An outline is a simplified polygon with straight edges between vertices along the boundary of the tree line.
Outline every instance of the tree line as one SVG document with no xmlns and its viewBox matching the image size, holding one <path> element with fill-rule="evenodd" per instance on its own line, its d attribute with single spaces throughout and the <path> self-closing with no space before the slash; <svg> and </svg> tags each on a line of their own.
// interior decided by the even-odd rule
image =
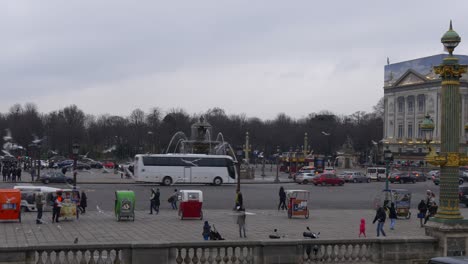
<svg viewBox="0 0 468 264">
<path fill-rule="evenodd" d="M 131 158 L 136 154 L 149 152 L 164 153 L 172 136 L 180 130 L 189 136 L 191 125 L 199 120 L 202 115 L 213 127 L 212 140 L 220 131 L 226 140 L 235 149 L 245 144 L 245 133 L 249 132 L 251 148 L 264 152 L 268 156 L 278 151 L 301 150 L 304 144 L 304 133 L 308 133 L 308 147 L 316 153 L 331 154 L 339 150 L 348 137 L 352 140 L 354 149 L 363 155 L 373 148 L 372 140 L 377 141 L 383 138 L 383 99 L 381 99 L 370 113 L 359 111 L 349 115 L 336 115 L 329 111 L 324 111 L 309 114 L 305 117 L 297 119 L 280 112 L 273 120 L 265 120 L 255 117 L 249 117 L 244 114 L 227 114 L 222 108 L 212 108 L 201 114 L 190 114 L 180 108 L 171 109 L 165 113 L 156 107 L 147 112 L 137 108 L 127 116 L 86 114 L 74 104 L 59 110 L 41 114 L 36 105 L 31 103 L 13 105 L 7 113 L 0 113 L 0 131 L 10 130 L 15 143 L 24 147 L 24 150 L 17 150 L 13 155 L 32 155 L 30 145 L 34 138 L 43 138 L 40 150 L 41 157 L 45 158 L 58 154 L 68 157 L 71 156 L 73 143 L 78 143 L 80 147 L 80 154 L 88 153 L 88 157 L 98 159 L 112 159 L 125 160 Z"/>
</svg>

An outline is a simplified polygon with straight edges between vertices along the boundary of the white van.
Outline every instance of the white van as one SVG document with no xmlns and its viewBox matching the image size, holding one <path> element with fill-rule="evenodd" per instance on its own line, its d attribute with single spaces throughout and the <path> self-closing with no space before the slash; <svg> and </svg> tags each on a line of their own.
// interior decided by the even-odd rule
<svg viewBox="0 0 468 264">
<path fill-rule="evenodd" d="M 366 176 L 372 180 L 378 181 L 385 180 L 386 178 L 386 168 L 384 167 L 368 167 L 367 169 Z"/>
<path fill-rule="evenodd" d="M 35 203 L 35 194 L 39 192 L 43 192 L 44 201 L 43 199 L 44 205 L 44 211 L 51 211 L 51 207 L 50 205 L 53 200 L 53 195 L 58 191 L 62 189 L 44 186 L 20 185 L 19 185 L 13 188 L 21 191 L 21 209 L 23 212 L 32 211 L 37 211 Z"/>
</svg>

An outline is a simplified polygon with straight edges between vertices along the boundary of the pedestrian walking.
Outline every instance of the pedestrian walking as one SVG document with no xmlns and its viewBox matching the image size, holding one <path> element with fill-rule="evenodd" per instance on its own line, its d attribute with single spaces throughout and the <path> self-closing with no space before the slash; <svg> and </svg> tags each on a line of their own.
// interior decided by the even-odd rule
<svg viewBox="0 0 468 264">
<path fill-rule="evenodd" d="M 239 232 L 241 239 L 242 237 L 242 232 L 243 230 L 244 238 L 246 238 L 246 228 L 245 230 L 246 216 L 245 209 L 243 208 L 241 208 L 238 210 L 237 223 L 239 227 Z"/>
<path fill-rule="evenodd" d="M 434 217 L 437 213 L 438 207 L 435 201 L 429 204 L 428 209 L 427 207 L 428 212 L 425 218 L 424 224 L 426 224 L 430 217 Z"/>
<path fill-rule="evenodd" d="M 33 183 L 36 175 L 36 171 L 34 167 L 31 167 L 30 172 L 31 176 L 31 180 Z"/>
<path fill-rule="evenodd" d="M 377 237 L 381 236 L 380 235 L 381 232 L 383 236 L 387 236 L 386 235 L 383 229 L 386 218 L 386 214 L 384 209 L 383 207 L 379 207 L 377 210 L 376 215 L 373 221 L 373 223 L 374 225 L 377 220 Z"/>
<path fill-rule="evenodd" d="M 6 169 L 7 180 L 10 181 L 11 179 L 10 169 L 9 165 Z"/>
<path fill-rule="evenodd" d="M 236 195 L 235 205 L 235 209 L 243 208 L 243 197 L 241 192 L 239 190 Z"/>
<path fill-rule="evenodd" d="M 392 202 L 389 209 L 390 228 L 392 230 L 394 230 L 395 222 L 396 224 L 397 214 L 396 209 L 394 203 Z"/>
<path fill-rule="evenodd" d="M 209 221 L 205 221 L 203 228 L 202 237 L 203 235 L 204 240 L 209 240 L 210 235 L 211 231 L 211 227 L 208 222 Z"/>
<path fill-rule="evenodd" d="M 280 203 L 279 201 L 278 211 L 279 211 L 281 207 L 282 210 L 286 210 L 287 209 L 286 202 L 286 194 L 284 190 L 283 186 L 281 186 L 279 192 L 279 197 Z"/>
<path fill-rule="evenodd" d="M 42 192 L 37 192 L 35 196 L 35 203 L 37 211 L 36 224 L 42 224 L 43 207 L 44 203 L 44 196 Z"/>
<path fill-rule="evenodd" d="M 2 174 L 4 183 L 6 180 L 7 182 L 7 168 L 5 164 L 4 164 L 2 170 Z"/>
<path fill-rule="evenodd" d="M 53 212 L 52 218 L 52 222 L 59 222 L 60 213 L 62 206 L 62 202 L 63 200 L 62 195 L 61 193 L 57 193 L 56 197 L 54 197 Z"/>
<path fill-rule="evenodd" d="M 16 173 L 18 181 L 22 181 L 21 177 L 22 173 L 22 170 L 20 165 L 19 165 L 16 170 Z"/>
<path fill-rule="evenodd" d="M 160 195 L 159 188 L 155 190 L 156 189 L 152 188 L 152 191 L 150 199 L 150 214 L 153 214 L 153 209 L 157 214 L 159 213 L 160 199 Z"/>
<path fill-rule="evenodd" d="M 421 200 L 419 204 L 418 203 L 418 208 L 419 212 L 417 216 L 420 220 L 420 227 L 424 227 L 423 223 L 423 219 L 425 219 L 427 211 L 427 206 L 424 200 Z"/>
<path fill-rule="evenodd" d="M 359 230 L 359 236 L 360 238 L 362 234 L 365 238 L 366 236 L 366 223 L 364 218 L 361 218 L 361 220 Z"/>
<path fill-rule="evenodd" d="M 178 193 L 177 189 L 174 189 L 174 193 L 172 194 L 168 200 L 169 203 L 170 201 L 173 210 L 174 210 L 178 209 L 177 205 L 178 197 Z"/>
<path fill-rule="evenodd" d="M 86 213 L 87 201 L 87 196 L 85 192 L 83 190 L 81 193 L 80 200 L 80 204 L 79 209 L 80 207 L 81 214 L 85 214 Z"/>
<path fill-rule="evenodd" d="M 12 181 L 12 182 L 16 182 L 16 169 L 15 167 L 11 167 L 10 169 L 10 173 Z"/>
</svg>

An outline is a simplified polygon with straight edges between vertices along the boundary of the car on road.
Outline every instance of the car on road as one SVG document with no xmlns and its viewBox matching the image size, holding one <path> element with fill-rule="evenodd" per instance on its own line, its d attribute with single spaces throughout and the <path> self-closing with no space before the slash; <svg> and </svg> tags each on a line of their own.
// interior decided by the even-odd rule
<svg viewBox="0 0 468 264">
<path fill-rule="evenodd" d="M 64 160 L 57 163 L 58 168 L 61 168 L 66 167 L 72 165 L 74 161 L 72 160 Z"/>
<path fill-rule="evenodd" d="M 92 167 L 88 164 L 81 162 L 77 161 L 76 168 L 79 170 L 90 170 L 91 168 Z M 65 166 L 62 167 L 65 168 L 72 170 L 74 166 L 73 162 L 72 164 Z"/>
<path fill-rule="evenodd" d="M 89 158 L 82 158 L 80 161 L 87 164 L 92 168 L 102 169 L 103 167 L 102 163 Z"/>
<path fill-rule="evenodd" d="M 341 174 L 337 176 L 342 179 L 346 182 L 360 183 L 364 183 L 365 182 L 370 183 L 371 181 L 370 177 L 368 177 L 362 173 L 361 172 L 351 171 L 346 171 Z"/>
<path fill-rule="evenodd" d="M 114 168 L 115 164 L 114 162 L 110 161 L 103 161 L 102 164 L 105 168 L 112 169 Z"/>
<path fill-rule="evenodd" d="M 435 185 L 439 185 L 440 183 L 440 174 L 439 176 L 433 177 L 433 182 Z M 464 183 L 464 179 L 461 177 L 459 177 L 459 185 L 462 185 Z"/>
<path fill-rule="evenodd" d="M 295 177 L 295 182 L 301 184 L 305 184 L 312 183 L 314 178 L 319 176 L 314 173 L 298 173 Z"/>
<path fill-rule="evenodd" d="M 317 177 L 313 178 L 313 181 L 314 185 L 320 185 L 324 186 L 329 185 L 340 185 L 340 186 L 344 185 L 345 181 L 336 176 L 335 174 L 323 173 L 324 174 L 319 174 Z"/>
<path fill-rule="evenodd" d="M 463 204 L 467 207 L 468 207 L 468 186 L 464 185 L 465 186 L 459 186 L 459 202 Z"/>
<path fill-rule="evenodd" d="M 408 172 L 396 171 L 398 172 L 394 172 L 389 175 L 389 182 L 394 183 L 416 183 L 416 178 L 412 173 Z"/>
<path fill-rule="evenodd" d="M 426 181 L 426 176 L 423 172 L 419 171 L 412 171 L 410 172 L 416 179 L 416 181 L 421 182 L 422 182 Z"/>
<path fill-rule="evenodd" d="M 366 171 L 366 176 L 370 178 L 371 180 L 382 181 L 380 180 L 385 180 L 386 176 L 386 168 L 384 167 L 368 167 Z"/>
<path fill-rule="evenodd" d="M 58 171 L 50 171 L 52 172 L 48 172 L 40 176 L 40 181 L 45 184 L 52 183 L 64 183 L 73 184 L 73 179 L 64 175 L 64 174 Z"/>
</svg>

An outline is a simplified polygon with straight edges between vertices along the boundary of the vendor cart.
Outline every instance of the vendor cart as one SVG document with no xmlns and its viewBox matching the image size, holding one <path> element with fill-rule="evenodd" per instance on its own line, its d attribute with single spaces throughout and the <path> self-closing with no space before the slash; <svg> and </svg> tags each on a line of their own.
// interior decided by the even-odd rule
<svg viewBox="0 0 468 264">
<path fill-rule="evenodd" d="M 179 196 L 180 204 L 178 212 L 180 219 L 189 218 L 194 218 L 203 219 L 203 213 L 202 209 L 203 199 L 203 195 L 202 191 L 198 190 L 182 190 L 179 192 Z"/>
<path fill-rule="evenodd" d="M 135 194 L 133 191 L 127 190 L 119 190 L 115 192 L 115 215 L 118 221 L 120 221 L 124 216 L 128 219 L 132 219 L 133 222 L 135 219 Z"/>
<path fill-rule="evenodd" d="M 292 218 L 294 216 L 303 216 L 307 219 L 309 216 L 308 204 L 308 200 L 310 195 L 310 192 L 306 190 L 286 190 L 287 203 L 288 211 L 287 209 L 288 218 Z"/>
</svg>

